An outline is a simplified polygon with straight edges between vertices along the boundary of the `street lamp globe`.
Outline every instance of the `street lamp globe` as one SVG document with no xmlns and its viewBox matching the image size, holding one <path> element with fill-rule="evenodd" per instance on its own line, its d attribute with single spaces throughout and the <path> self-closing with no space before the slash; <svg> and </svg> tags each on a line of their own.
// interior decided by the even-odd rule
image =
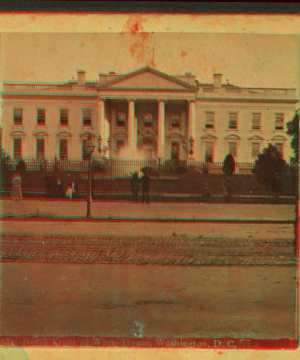
<svg viewBox="0 0 300 360">
<path fill-rule="evenodd" d="M 90 135 L 86 141 L 85 140 L 84 147 L 85 151 L 88 156 L 89 156 L 93 153 L 95 146 L 95 144 L 94 144 L 91 136 Z"/>
</svg>

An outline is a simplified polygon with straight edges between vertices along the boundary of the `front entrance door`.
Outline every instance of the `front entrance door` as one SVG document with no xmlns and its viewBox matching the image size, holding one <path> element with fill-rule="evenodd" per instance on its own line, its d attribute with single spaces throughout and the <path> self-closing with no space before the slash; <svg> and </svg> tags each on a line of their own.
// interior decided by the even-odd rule
<svg viewBox="0 0 300 360">
<path fill-rule="evenodd" d="M 177 141 L 172 141 L 171 144 L 171 160 L 179 160 L 180 154 L 180 149 L 179 142 Z"/>
<path fill-rule="evenodd" d="M 152 147 L 144 147 L 143 152 L 144 152 L 144 156 L 145 160 L 152 160 L 154 158 L 153 154 L 154 156 L 154 152 Z"/>
</svg>

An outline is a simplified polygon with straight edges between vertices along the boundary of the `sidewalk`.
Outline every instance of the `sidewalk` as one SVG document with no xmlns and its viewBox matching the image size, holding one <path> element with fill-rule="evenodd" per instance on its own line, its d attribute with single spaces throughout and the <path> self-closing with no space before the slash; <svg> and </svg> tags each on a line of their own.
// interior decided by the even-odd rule
<svg viewBox="0 0 300 360">
<path fill-rule="evenodd" d="M 200 203 L 153 203 L 147 204 L 127 202 L 105 201 L 94 200 L 91 206 L 91 212 L 93 220 L 101 221 L 99 220 L 107 221 L 111 220 L 120 221 L 178 221 L 237 222 L 294 223 L 296 218 L 295 205 L 253 204 L 222 204 Z M 86 220 L 86 202 L 82 200 L 59 200 L 55 201 L 38 199 L 27 199 L 19 202 L 8 200 L 0 200 L 0 217 L 3 219 L 16 218 L 23 219 L 53 219 Z"/>
</svg>

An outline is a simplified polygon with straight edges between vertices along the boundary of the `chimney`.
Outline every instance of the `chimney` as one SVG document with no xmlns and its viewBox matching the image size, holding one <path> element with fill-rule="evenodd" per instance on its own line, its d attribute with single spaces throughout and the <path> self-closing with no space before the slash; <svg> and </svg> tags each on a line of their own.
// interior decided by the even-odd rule
<svg viewBox="0 0 300 360">
<path fill-rule="evenodd" d="M 78 84 L 84 84 L 86 79 L 85 80 L 86 71 L 84 70 L 77 70 Z"/>
<path fill-rule="evenodd" d="M 116 74 L 115 71 L 109 71 L 109 75 L 115 75 Z"/>
<path fill-rule="evenodd" d="M 222 76 L 223 75 L 219 73 L 215 73 L 213 74 L 214 82 L 214 86 L 217 87 L 221 87 Z"/>
</svg>

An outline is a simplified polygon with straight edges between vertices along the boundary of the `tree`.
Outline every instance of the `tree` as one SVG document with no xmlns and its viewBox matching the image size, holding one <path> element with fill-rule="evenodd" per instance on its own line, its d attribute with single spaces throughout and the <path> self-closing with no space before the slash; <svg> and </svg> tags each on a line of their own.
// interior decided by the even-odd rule
<svg viewBox="0 0 300 360">
<path fill-rule="evenodd" d="M 287 123 L 287 134 L 291 136 L 291 148 L 293 149 L 294 155 L 290 160 L 291 160 L 291 165 L 298 174 L 299 158 L 299 110 L 297 110 L 294 115 L 293 119 Z"/>
<path fill-rule="evenodd" d="M 224 174 L 228 177 L 232 176 L 235 170 L 235 161 L 233 156 L 231 155 L 233 154 L 228 154 L 225 158 L 223 162 L 223 167 L 222 169 Z"/>
<path fill-rule="evenodd" d="M 227 154 L 225 158 L 224 158 L 222 170 L 224 174 L 225 178 L 224 179 L 224 184 L 226 191 L 225 199 L 226 201 L 230 201 L 232 193 L 232 184 L 230 180 L 231 177 L 235 171 L 235 161 L 233 156 L 231 155 L 233 154 Z"/>
<path fill-rule="evenodd" d="M 281 180 L 289 174 L 289 166 L 283 158 L 281 154 L 277 151 L 276 147 L 270 144 L 267 148 L 263 149 L 262 153 L 259 154 L 255 162 L 253 167 L 252 172 L 256 177 L 259 182 L 269 191 L 276 193 L 276 194 L 281 193 L 282 189 L 282 182 Z"/>
</svg>

